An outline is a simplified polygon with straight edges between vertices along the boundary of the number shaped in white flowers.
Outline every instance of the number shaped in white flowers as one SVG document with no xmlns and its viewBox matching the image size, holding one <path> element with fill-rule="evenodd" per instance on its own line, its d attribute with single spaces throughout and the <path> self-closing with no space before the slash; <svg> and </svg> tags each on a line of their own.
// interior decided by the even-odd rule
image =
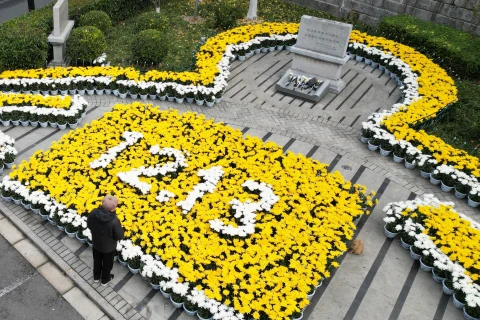
<svg viewBox="0 0 480 320">
<path fill-rule="evenodd" d="M 119 172 L 117 175 L 122 181 L 140 190 L 142 194 L 146 194 L 151 190 L 151 185 L 145 182 L 140 181 L 139 177 L 144 176 L 151 177 L 159 175 L 164 175 L 178 171 L 179 168 L 188 166 L 185 156 L 183 152 L 173 148 L 161 148 L 157 145 L 151 147 L 149 151 L 154 155 L 174 157 L 176 161 L 160 165 L 158 164 L 152 167 L 147 168 L 143 166 L 139 168 L 131 170 L 127 172 Z M 171 195 L 171 193 L 162 192 L 157 198 L 162 196 L 163 197 Z"/>
</svg>

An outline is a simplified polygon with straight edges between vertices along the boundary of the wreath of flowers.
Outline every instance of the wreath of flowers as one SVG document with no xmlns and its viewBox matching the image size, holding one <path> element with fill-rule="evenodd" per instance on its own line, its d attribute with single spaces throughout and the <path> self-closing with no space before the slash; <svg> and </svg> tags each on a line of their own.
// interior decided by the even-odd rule
<svg viewBox="0 0 480 320">
<path fill-rule="evenodd" d="M 36 210 L 45 218 L 59 225 L 69 233 L 77 232 L 77 236 L 90 239 L 91 235 L 85 224 L 86 215 L 99 204 L 105 194 L 115 194 L 121 199 L 117 214 L 125 229 L 127 240 L 118 243 L 119 259 L 134 269 L 140 267 L 144 276 L 155 285 L 184 301 L 194 305 L 200 311 L 224 319 L 244 319 L 244 314 L 259 319 L 286 319 L 301 312 L 308 303 L 307 295 L 313 292 L 323 278 L 331 276 L 328 269 L 339 266 L 335 259 L 346 250 L 345 241 L 352 238 L 355 227 L 353 220 L 364 213 L 363 208 L 372 204 L 372 196 L 364 193 L 365 187 L 344 181 L 340 173 L 327 173 L 326 165 L 290 152 L 284 155 L 281 147 L 251 137 L 243 138 L 241 132 L 192 113 L 180 114 L 176 111 L 166 111 L 135 103 L 131 105 L 118 105 L 101 119 L 67 134 L 47 151 L 35 153 L 28 163 L 22 163 L 1 183 L 2 197 L 11 197 Z"/>
<path fill-rule="evenodd" d="M 480 240 L 480 224 L 463 214 L 456 212 L 453 208 L 454 202 L 441 202 L 432 195 L 426 195 L 422 198 L 408 201 L 390 203 L 383 209 L 387 216 L 384 220 L 386 224 L 386 230 L 400 234 L 403 244 L 413 252 L 412 257 L 421 258 L 421 262 L 428 267 L 433 267 L 433 274 L 437 281 L 448 282 L 447 289 L 448 293 L 464 297 L 465 305 L 465 312 L 476 319 L 480 314 L 480 261 L 478 256 Z"/>
</svg>

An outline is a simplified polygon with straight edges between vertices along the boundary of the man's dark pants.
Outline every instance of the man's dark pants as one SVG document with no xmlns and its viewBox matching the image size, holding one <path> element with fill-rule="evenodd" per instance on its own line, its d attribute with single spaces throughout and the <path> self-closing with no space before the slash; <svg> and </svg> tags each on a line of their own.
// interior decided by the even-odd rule
<svg viewBox="0 0 480 320">
<path fill-rule="evenodd" d="M 102 283 L 106 283 L 110 281 L 110 273 L 113 267 L 114 257 L 114 251 L 107 253 L 103 253 L 99 251 L 92 247 L 94 264 L 94 279 L 97 280 L 101 277 Z"/>
</svg>

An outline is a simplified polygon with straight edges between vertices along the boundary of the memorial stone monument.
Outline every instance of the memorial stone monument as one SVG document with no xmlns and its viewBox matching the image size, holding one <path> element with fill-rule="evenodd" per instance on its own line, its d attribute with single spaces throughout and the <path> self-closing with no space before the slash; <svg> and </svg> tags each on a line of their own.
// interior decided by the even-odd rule
<svg viewBox="0 0 480 320">
<path fill-rule="evenodd" d="M 288 94 L 315 101 L 319 101 L 327 92 L 338 93 L 344 89 L 345 85 L 341 78 L 342 67 L 349 59 L 346 53 L 352 27 L 352 25 L 324 19 L 308 16 L 302 16 L 298 36 L 297 43 L 293 46 L 291 50 L 294 55 L 291 67 L 276 85 L 277 90 Z M 294 87 L 295 83 L 290 80 L 296 77 L 306 79 L 317 79 L 319 80 L 315 90 L 310 89 L 302 90 L 298 87 Z"/>
<path fill-rule="evenodd" d="M 74 21 L 68 19 L 68 0 L 58 0 L 53 9 L 53 17 L 54 27 L 53 32 L 49 35 L 48 40 L 53 46 L 53 53 L 54 59 L 50 62 L 49 66 L 66 66 L 66 41 L 74 25 Z"/>
</svg>

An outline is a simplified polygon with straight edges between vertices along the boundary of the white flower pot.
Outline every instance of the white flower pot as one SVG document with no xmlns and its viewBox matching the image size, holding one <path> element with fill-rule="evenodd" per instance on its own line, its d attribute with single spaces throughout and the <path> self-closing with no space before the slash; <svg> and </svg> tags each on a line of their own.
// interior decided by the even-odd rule
<svg viewBox="0 0 480 320">
<path fill-rule="evenodd" d="M 122 99 L 126 99 L 127 93 L 119 93 L 119 97 Z"/>
<path fill-rule="evenodd" d="M 407 169 L 414 169 L 416 166 L 416 164 L 408 162 L 409 161 L 405 160 L 404 165 Z"/>
<path fill-rule="evenodd" d="M 104 93 L 104 89 L 95 89 L 95 94 L 99 95 L 103 95 Z"/>
<path fill-rule="evenodd" d="M 149 94 L 149 98 L 152 100 L 156 100 L 157 96 L 156 94 Z"/>
<path fill-rule="evenodd" d="M 453 190 L 454 188 L 455 187 L 451 187 L 444 184 L 442 180 L 441 185 L 441 190 L 445 192 L 449 192 Z"/>
<path fill-rule="evenodd" d="M 65 229 L 65 227 L 57 224 L 57 229 L 58 229 L 63 232 Z"/>
<path fill-rule="evenodd" d="M 119 96 L 119 90 L 118 89 L 114 89 L 112 92 L 114 96 Z"/>
<path fill-rule="evenodd" d="M 421 270 L 425 271 L 426 272 L 431 272 L 433 268 L 433 265 L 432 267 L 425 265 L 422 261 L 423 256 L 420 260 L 420 266 Z"/>
<path fill-rule="evenodd" d="M 273 47 L 268 47 L 268 51 L 271 52 L 273 52 L 275 50 L 275 46 L 271 46 Z"/>
<path fill-rule="evenodd" d="M 77 231 L 76 236 L 77 240 L 81 241 L 79 242 L 83 244 L 87 242 L 87 238 L 86 237 L 84 238 L 83 239 L 78 236 L 78 232 Z"/>
<path fill-rule="evenodd" d="M 365 136 L 360 136 L 360 140 L 363 144 L 367 144 L 368 142 L 371 138 L 363 137 Z"/>
<path fill-rule="evenodd" d="M 118 261 L 122 267 L 126 267 L 128 264 L 129 263 L 122 261 L 119 257 Z"/>
<path fill-rule="evenodd" d="M 461 302 L 456 299 L 456 294 L 453 294 L 453 302 L 455 306 L 456 307 L 460 309 L 463 309 L 464 305 L 465 304 Z"/>
<path fill-rule="evenodd" d="M 92 95 L 91 96 L 95 94 L 95 90 L 91 89 L 93 90 L 86 90 L 88 95 Z"/>
<path fill-rule="evenodd" d="M 42 90 L 40 91 L 42 95 L 47 96 L 45 95 L 49 95 L 49 91 L 47 90 Z"/>
<path fill-rule="evenodd" d="M 49 125 L 53 128 L 57 128 L 58 126 L 59 125 L 55 122 L 49 122 Z"/>
<path fill-rule="evenodd" d="M 194 316 L 197 312 L 197 310 L 193 311 L 188 310 L 185 306 L 185 303 L 183 306 L 184 311 L 190 316 Z"/>
<path fill-rule="evenodd" d="M 78 122 L 73 124 L 70 123 L 68 124 L 71 129 L 77 128 L 78 124 Z"/>
<path fill-rule="evenodd" d="M 3 126 L 9 126 L 10 124 L 10 120 L 6 121 L 4 121 L 2 120 L 1 122 Z"/>
<path fill-rule="evenodd" d="M 314 290 L 313 293 L 307 295 L 307 299 L 310 300 L 312 299 L 316 292 L 316 290 Z"/>
<path fill-rule="evenodd" d="M 462 193 L 458 191 L 457 190 L 455 187 L 455 197 L 460 198 L 458 199 L 463 199 L 467 197 L 467 194 Z"/>
<path fill-rule="evenodd" d="M 68 93 L 71 95 L 75 95 L 77 91 L 78 90 L 74 89 L 72 90 L 68 90 Z"/>
<path fill-rule="evenodd" d="M 58 95 L 58 90 L 50 90 L 51 95 L 55 96 Z"/>
<path fill-rule="evenodd" d="M 140 270 L 140 268 L 136 269 L 135 269 L 129 266 L 131 265 L 127 264 L 128 268 L 132 274 L 138 274 Z"/>
<path fill-rule="evenodd" d="M 385 150 L 380 147 L 380 155 L 385 157 L 390 155 L 392 151 L 390 150 Z"/>
<path fill-rule="evenodd" d="M 170 102 L 172 102 L 176 99 L 175 98 L 174 96 L 171 97 L 167 96 L 167 100 Z"/>
<path fill-rule="evenodd" d="M 213 102 L 206 101 L 206 103 L 207 107 L 213 108 L 212 107 L 214 106 L 214 102 L 212 101 Z"/>
<path fill-rule="evenodd" d="M 185 98 L 176 98 L 175 96 L 175 102 L 179 104 L 183 103 L 184 99 Z"/>
<path fill-rule="evenodd" d="M 62 129 L 60 130 L 66 129 L 67 125 L 66 123 L 64 124 L 58 124 L 58 129 Z"/>
<path fill-rule="evenodd" d="M 433 177 L 431 173 L 430 178 L 430 183 L 433 185 L 439 185 L 441 182 L 442 181 L 434 178 Z"/>
<path fill-rule="evenodd" d="M 40 93 L 38 90 L 34 90 L 33 92 L 32 90 L 32 94 L 36 95 Z"/>
<path fill-rule="evenodd" d="M 364 63 L 368 65 L 370 65 L 372 62 L 372 60 L 370 59 L 365 58 Z"/>
<path fill-rule="evenodd" d="M 150 284 L 153 290 L 154 289 L 155 290 L 159 290 L 160 289 L 160 285 L 151 283 Z"/>
<path fill-rule="evenodd" d="M 428 172 L 425 172 L 421 170 L 420 169 L 420 174 L 422 178 L 430 179 L 428 178 L 430 178 L 430 174 L 432 173 Z"/>
<path fill-rule="evenodd" d="M 38 121 L 30 121 L 30 125 L 34 127 L 37 127 L 38 125 Z"/>
<path fill-rule="evenodd" d="M 373 62 L 372 60 L 371 65 L 373 68 L 377 68 L 378 67 L 378 63 L 377 62 Z"/>
<path fill-rule="evenodd" d="M 172 303 L 174 307 L 178 309 L 183 307 L 183 302 L 180 303 L 173 301 L 172 297 L 170 295 L 170 300 Z"/>
<path fill-rule="evenodd" d="M 76 232 L 71 233 L 66 230 L 68 229 L 65 229 L 65 233 L 66 233 L 68 237 L 73 238 L 77 237 L 76 236 Z M 48 216 L 47 214 L 47 218 L 48 220 Z M 43 219 L 43 216 L 42 217 Z"/>
<path fill-rule="evenodd" d="M 384 70 L 386 75 L 389 76 L 391 73 L 386 67 Z"/>
<path fill-rule="evenodd" d="M 380 64 L 379 63 L 378 67 L 380 71 L 384 71 L 386 69 L 385 66 L 384 66 Z"/>
<path fill-rule="evenodd" d="M 356 61 L 360 62 L 363 61 L 364 58 L 362 56 L 356 55 L 356 59 L 355 57 Z"/>
<path fill-rule="evenodd" d="M 480 320 L 480 318 L 473 317 L 468 314 L 464 306 L 463 310 L 463 314 L 465 319 L 468 320 Z"/>
<path fill-rule="evenodd" d="M 218 104 L 222 101 L 223 97 L 219 97 L 221 98 L 216 98 L 215 101 L 216 104 Z"/>
<path fill-rule="evenodd" d="M 393 161 L 397 163 L 400 163 L 404 161 L 406 159 L 403 157 L 399 157 L 393 153 Z"/>
<path fill-rule="evenodd" d="M 39 214 L 40 213 L 40 209 L 36 209 L 32 208 L 31 209 L 34 214 Z"/>
<path fill-rule="evenodd" d="M 394 233 L 387 230 L 386 227 L 386 223 L 384 226 L 384 232 L 386 237 L 391 239 L 395 238 L 398 234 L 399 233 Z"/>
<path fill-rule="evenodd" d="M 20 121 L 21 125 L 24 126 L 28 126 L 29 125 L 29 121 L 28 120 L 26 121 Z"/>
<path fill-rule="evenodd" d="M 410 250 L 410 256 L 415 260 L 421 260 L 419 259 L 423 256 L 418 254 L 417 254 L 412 250 L 413 246 L 411 246 L 409 250 Z"/>
<path fill-rule="evenodd" d="M 12 198 L 10 197 L 4 197 L 2 194 L 2 199 L 7 202 L 11 202 L 12 200 Z"/>
<path fill-rule="evenodd" d="M 213 317 L 207 318 L 203 318 L 197 311 L 197 317 L 201 320 L 209 320 L 213 319 Z"/>
<path fill-rule="evenodd" d="M 165 101 L 166 99 L 166 95 L 160 95 L 158 96 L 161 101 Z"/>
<path fill-rule="evenodd" d="M 261 52 L 264 53 L 268 52 L 268 48 L 263 47 L 262 49 L 261 47 Z"/>
<path fill-rule="evenodd" d="M 77 89 L 78 94 L 83 95 L 85 95 L 86 90 L 84 89 Z"/>
<path fill-rule="evenodd" d="M 148 96 L 149 95 L 139 95 L 141 100 L 147 100 Z"/>
<path fill-rule="evenodd" d="M 21 204 L 25 210 L 29 210 L 31 209 L 31 205 L 30 204 L 26 204 L 22 201 L 21 200 Z"/>
<path fill-rule="evenodd" d="M 448 288 L 445 284 L 446 279 L 442 281 L 443 292 L 448 295 L 453 295 L 454 291 L 453 289 Z"/>
<path fill-rule="evenodd" d="M 130 97 L 133 99 L 137 99 L 138 98 L 138 94 L 134 94 L 130 93 Z"/>
<path fill-rule="evenodd" d="M 238 60 L 240 61 L 244 61 L 246 58 L 246 56 L 238 56 Z"/>
<path fill-rule="evenodd" d="M 170 294 L 165 292 L 166 291 L 162 291 L 164 290 L 160 287 L 160 291 L 163 296 L 163 297 L 168 299 L 170 298 Z"/>
<path fill-rule="evenodd" d="M 434 273 L 434 269 L 432 269 L 432 275 L 433 279 L 435 282 L 442 283 L 445 278 L 441 277 L 440 277 Z"/>
<path fill-rule="evenodd" d="M 49 214 L 48 213 L 44 215 L 40 212 L 39 214 L 42 219 L 46 221 L 48 220 L 49 216 Z M 71 236 L 69 235 L 69 237 L 73 237 Z M 67 234 L 68 236 L 68 233 Z"/>
<path fill-rule="evenodd" d="M 186 100 L 187 98 L 187 103 L 191 104 L 192 103 L 194 102 L 194 98 L 188 98 L 187 96 Z"/>
<path fill-rule="evenodd" d="M 405 250 L 410 250 L 410 247 L 413 246 L 403 241 L 402 237 L 400 240 L 401 240 L 401 244 L 402 248 L 407 249 Z"/>
<path fill-rule="evenodd" d="M 372 142 L 368 141 L 368 149 L 371 151 L 376 151 L 379 147 L 378 145 L 374 145 L 370 143 Z"/>
<path fill-rule="evenodd" d="M 287 51 L 291 51 L 292 46 L 290 46 L 286 45 L 285 48 Z"/>
<path fill-rule="evenodd" d="M 204 104 L 204 100 L 197 100 L 195 99 L 196 104 L 199 105 L 199 106 Z"/>
<path fill-rule="evenodd" d="M 66 96 L 68 94 L 68 90 L 61 90 L 60 93 L 62 96 Z"/>
<path fill-rule="evenodd" d="M 303 310 L 301 314 L 299 317 L 296 318 L 294 317 L 291 317 L 295 320 L 299 320 L 303 318 Z"/>
<path fill-rule="evenodd" d="M 21 201 L 19 198 L 18 200 L 13 198 L 12 199 L 14 203 L 14 204 L 19 205 L 20 205 Z"/>
<path fill-rule="evenodd" d="M 480 206 L 480 202 L 478 202 L 471 200 L 470 196 L 468 196 L 468 205 L 471 207 L 475 208 L 479 206 Z"/>
<path fill-rule="evenodd" d="M 50 216 L 48 216 L 47 219 L 49 223 L 53 226 L 56 226 L 57 224 L 55 221 L 50 218 Z"/>
<path fill-rule="evenodd" d="M 112 90 L 110 89 L 104 89 L 105 94 L 108 95 L 112 94 Z"/>
<path fill-rule="evenodd" d="M 5 167 L 9 169 L 11 169 L 14 163 L 14 162 L 9 163 L 5 162 L 4 163 Z"/>
<path fill-rule="evenodd" d="M 20 122 L 19 120 L 11 120 L 12 125 L 17 126 L 19 126 Z"/>
</svg>

